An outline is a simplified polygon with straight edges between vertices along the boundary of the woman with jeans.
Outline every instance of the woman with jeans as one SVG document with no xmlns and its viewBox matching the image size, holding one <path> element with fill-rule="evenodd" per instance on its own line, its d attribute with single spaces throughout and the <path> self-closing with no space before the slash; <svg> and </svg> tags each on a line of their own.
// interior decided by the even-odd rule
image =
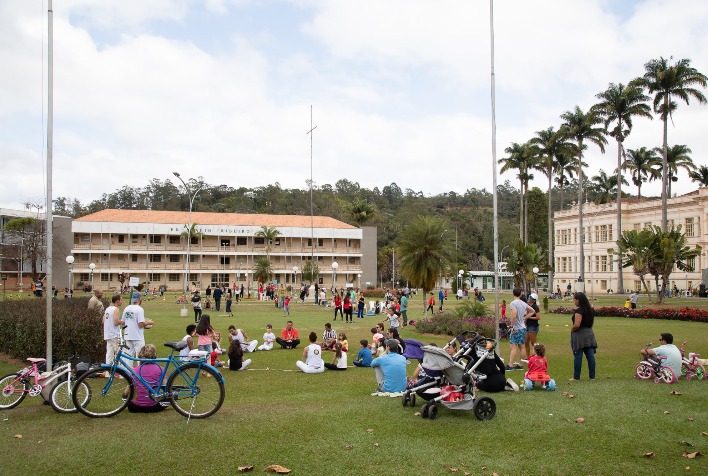
<svg viewBox="0 0 708 476">
<path fill-rule="evenodd" d="M 589 375 L 590 380 L 595 380 L 595 356 L 597 344 L 593 330 L 594 319 L 595 313 L 588 300 L 587 296 L 581 292 L 577 292 L 574 296 L 574 301 L 577 308 L 572 317 L 571 340 L 571 345 L 574 356 L 574 374 L 570 381 L 579 381 L 582 367 L 582 358 L 584 354 L 588 363 Z"/>
</svg>

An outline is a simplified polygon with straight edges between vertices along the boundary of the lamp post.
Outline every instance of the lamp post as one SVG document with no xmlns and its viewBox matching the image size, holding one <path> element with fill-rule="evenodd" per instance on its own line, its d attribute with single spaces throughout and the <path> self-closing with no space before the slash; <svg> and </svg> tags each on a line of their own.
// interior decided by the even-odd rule
<svg viewBox="0 0 708 476">
<path fill-rule="evenodd" d="M 361 289 L 361 274 L 358 274 L 358 288 Z"/>
<path fill-rule="evenodd" d="M 186 265 L 184 289 L 185 295 L 189 288 L 188 284 L 190 268 L 191 246 L 191 238 L 193 224 L 192 223 L 192 212 L 194 199 L 198 193 L 204 187 L 201 184 L 198 189 L 192 193 L 191 189 L 187 183 L 183 180 L 178 172 L 173 172 L 173 175 L 178 178 L 185 188 L 189 202 L 189 222 L 187 225 L 187 248 Z M 186 309 L 186 299 L 183 303 L 183 309 Z"/>
<path fill-rule="evenodd" d="M 594 250 L 594 247 L 592 239 L 593 231 L 594 221 L 599 213 L 613 207 L 610 204 L 600 208 L 593 213 L 591 213 L 591 217 L 588 217 L 586 213 L 579 206 L 578 209 L 579 213 L 583 215 L 589 224 L 590 231 L 590 235 L 588 238 L 588 242 L 590 249 L 590 267 L 591 281 L 590 294 L 594 296 L 594 272 L 595 266 L 593 254 Z M 584 244 L 585 235 L 585 231 L 584 228 L 580 230 L 579 245 L 581 240 Z M 584 276 L 582 275 L 579 277 L 584 281 Z M 618 229 L 617 234 L 622 233 Z M 587 201 L 585 205 L 589 205 Z"/>
<path fill-rule="evenodd" d="M 536 266 L 534 266 L 532 270 L 534 274 L 534 278 L 535 290 L 536 294 L 538 294 L 538 278 L 539 268 Z"/>
<path fill-rule="evenodd" d="M 75 259 L 72 255 L 68 255 L 65 259 L 65 260 L 68 265 L 68 270 L 69 268 L 68 275 L 68 283 L 69 295 L 71 295 L 71 290 L 73 286 L 72 283 L 72 270 Z"/>
<path fill-rule="evenodd" d="M 458 272 L 458 288 L 459 290 L 462 286 L 463 278 L 464 274 L 464 270 L 462 269 L 461 268 Z"/>
<path fill-rule="evenodd" d="M 294 265 L 292 269 L 294 274 L 293 283 L 293 289 L 296 284 L 297 282 L 297 274 L 299 270 L 299 267 Z"/>
<path fill-rule="evenodd" d="M 94 271 L 96 267 L 96 264 L 92 262 L 89 264 L 90 276 L 90 280 L 91 292 L 94 293 L 93 278 Z"/>
<path fill-rule="evenodd" d="M 333 287 L 337 286 L 336 285 L 336 275 L 339 264 L 335 261 L 334 260 L 331 266 L 333 271 Z"/>
</svg>

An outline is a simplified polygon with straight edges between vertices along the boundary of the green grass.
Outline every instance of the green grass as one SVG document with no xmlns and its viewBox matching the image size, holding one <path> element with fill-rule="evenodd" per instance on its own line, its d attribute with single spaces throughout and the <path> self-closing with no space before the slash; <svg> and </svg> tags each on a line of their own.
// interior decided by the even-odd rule
<svg viewBox="0 0 708 476">
<path fill-rule="evenodd" d="M 708 381 L 685 381 L 669 386 L 632 378 L 640 347 L 650 341 L 657 342 L 659 332 L 672 331 L 677 341 L 688 340 L 687 349 L 708 357 L 708 328 L 705 324 L 613 318 L 598 318 L 594 329 L 599 343 L 597 381 L 567 382 L 572 373 L 572 355 L 569 348 L 569 316 L 543 314 L 539 340 L 546 344 L 551 376 L 558 381 L 558 390 L 494 394 L 498 414 L 490 421 L 480 422 L 470 413 L 440 408 L 438 419 L 433 421 L 414 416 L 418 409 L 402 408 L 401 399 L 369 396 L 375 384 L 372 370 L 355 368 L 309 376 L 294 370 L 302 350 L 253 353 L 252 371 L 226 373 L 226 400 L 220 411 L 210 419 L 188 421 L 170 409 L 158 415 L 134 415 L 126 411 L 110 419 L 90 419 L 78 414 L 62 416 L 41 403 L 41 398 L 28 398 L 13 410 L 2 411 L 0 467 L 6 475 L 47 472 L 47 467 L 59 474 L 96 474 L 118 470 L 133 474 L 147 470 L 151 475 L 236 473 L 236 466 L 253 464 L 258 475 L 271 463 L 293 468 L 293 474 L 450 474 L 450 467 L 474 474 L 667 474 L 708 473 L 706 457 L 690 460 L 681 456 L 684 451 L 708 453 L 708 411 Z M 311 305 L 293 304 L 291 316 L 303 341 L 312 329 L 320 336 L 325 322 L 332 322 L 336 331 L 346 331 L 351 347 L 350 362 L 360 338 L 370 338 L 369 328 L 378 320 L 371 316 L 347 325 L 331 320 L 331 312 Z M 249 301 L 234 306 L 235 319 L 211 312 L 213 324 L 225 335 L 229 324 L 235 324 L 260 340 L 266 323 L 272 323 L 277 333 L 287 319 L 270 304 Z M 179 318 L 179 307 L 171 300 L 145 302 L 146 314 L 158 323 L 146 333 L 146 342 L 156 344 L 164 356 L 163 341 L 180 339 L 193 317 Z M 442 344 L 445 336 L 420 336 L 409 326 L 402 336 Z M 601 296 L 595 305 L 616 305 L 625 301 L 621 298 Z M 670 300 L 669 305 L 703 305 L 705 299 Z M 17 370 L 17 365 L 0 362 L 0 374 Z M 500 355 L 508 359 L 509 343 L 501 342 Z M 519 382 L 524 374 L 519 371 L 508 374 Z M 411 308 L 423 308 L 419 298 L 412 301 Z M 642 457 L 645 452 L 655 452 L 655 458 Z M 411 310 L 408 314 L 415 319 L 419 312 Z M 581 416 L 585 423 L 574 423 Z M 563 392 L 575 395 L 571 400 Z"/>
</svg>

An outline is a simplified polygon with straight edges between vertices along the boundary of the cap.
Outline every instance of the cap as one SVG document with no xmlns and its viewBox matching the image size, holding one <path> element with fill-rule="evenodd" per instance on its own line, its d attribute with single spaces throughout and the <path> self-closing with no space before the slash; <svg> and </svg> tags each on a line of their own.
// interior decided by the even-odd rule
<svg viewBox="0 0 708 476">
<path fill-rule="evenodd" d="M 141 293 L 137 291 L 135 292 L 133 292 L 131 296 L 131 303 L 136 303 L 140 301 L 141 297 Z"/>
<path fill-rule="evenodd" d="M 395 339 L 388 339 L 386 342 L 386 347 L 392 350 L 398 350 L 399 345 L 399 341 Z"/>
<path fill-rule="evenodd" d="M 533 293 L 531 293 L 528 298 L 533 300 L 536 301 L 538 300 L 538 298 L 537 294 Z"/>
</svg>

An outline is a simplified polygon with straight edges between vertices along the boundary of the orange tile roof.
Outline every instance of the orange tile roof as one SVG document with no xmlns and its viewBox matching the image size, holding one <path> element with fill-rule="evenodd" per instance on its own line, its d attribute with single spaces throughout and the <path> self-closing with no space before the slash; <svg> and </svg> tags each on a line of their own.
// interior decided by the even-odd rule
<svg viewBox="0 0 708 476">
<path fill-rule="evenodd" d="M 253 226 L 288 227 L 300 227 L 309 228 L 311 224 L 310 216 L 292 215 L 247 214 L 231 213 L 192 212 L 192 219 L 194 223 L 205 225 L 230 225 Z M 189 212 L 183 211 L 124 210 L 114 209 L 106 209 L 79 218 L 75 221 L 92 222 L 154 223 L 187 223 L 189 219 Z M 314 228 L 357 229 L 355 227 L 330 217 L 320 216 L 314 216 Z"/>
</svg>

